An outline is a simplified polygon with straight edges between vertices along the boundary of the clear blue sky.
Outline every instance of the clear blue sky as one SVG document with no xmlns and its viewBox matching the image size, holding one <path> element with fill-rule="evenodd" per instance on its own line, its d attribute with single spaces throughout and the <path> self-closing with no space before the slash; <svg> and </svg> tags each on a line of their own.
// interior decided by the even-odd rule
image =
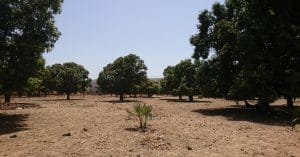
<svg viewBox="0 0 300 157">
<path fill-rule="evenodd" d="M 180 60 L 190 58 L 193 52 L 193 48 L 189 42 L 189 38 L 197 32 L 196 26 L 198 22 L 197 18 L 200 11 L 204 9 L 211 9 L 212 4 L 218 0 L 120 0 L 65 0 L 62 9 L 62 13 L 56 17 L 56 25 L 62 34 L 52 51 L 44 55 L 46 59 L 46 64 L 51 65 L 55 63 L 75 62 L 84 66 L 90 73 L 91 78 L 96 79 L 103 67 L 117 58 L 132 53 L 136 54 L 144 60 L 148 68 L 148 76 L 152 78 L 162 77 L 163 69 L 169 65 L 176 65 Z"/>
</svg>

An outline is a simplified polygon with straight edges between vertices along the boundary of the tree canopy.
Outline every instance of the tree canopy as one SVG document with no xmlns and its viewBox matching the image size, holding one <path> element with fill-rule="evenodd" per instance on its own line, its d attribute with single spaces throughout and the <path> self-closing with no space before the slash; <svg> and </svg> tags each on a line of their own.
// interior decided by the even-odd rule
<svg viewBox="0 0 300 157">
<path fill-rule="evenodd" d="M 171 94 L 176 95 L 181 99 L 181 96 L 185 95 L 189 97 L 189 101 L 193 101 L 193 96 L 199 93 L 198 83 L 197 72 L 196 64 L 192 63 L 192 62 L 189 58 L 188 60 L 184 60 L 175 66 L 171 66 L 167 67 L 164 71 L 164 75 L 163 86 L 165 90 Z"/>
<path fill-rule="evenodd" d="M 141 85 L 143 81 L 147 80 L 146 74 L 147 68 L 143 60 L 139 57 L 133 54 L 129 54 L 129 55 L 122 57 L 117 58 L 113 63 L 109 64 L 105 67 L 103 69 L 99 74 L 99 76 L 97 80 L 97 84 L 99 85 L 99 89 L 101 92 L 108 93 L 112 93 L 116 94 L 120 96 L 120 101 L 123 101 L 124 95 L 125 94 L 130 94 L 133 88 L 137 85 Z"/>
<path fill-rule="evenodd" d="M 145 94 L 149 97 L 151 97 L 155 94 L 159 94 L 160 90 L 160 82 L 158 81 L 147 79 L 148 80 L 144 81 L 140 87 L 140 91 L 139 89 L 140 94 Z"/>
<path fill-rule="evenodd" d="M 207 95 L 218 96 L 236 100 L 242 100 L 258 98 L 258 106 L 268 109 L 269 103 L 273 101 L 280 96 L 284 96 L 288 101 L 288 105 L 292 107 L 292 98 L 299 95 L 299 84 L 300 80 L 299 76 L 300 68 L 300 23 L 298 19 L 300 18 L 299 1 L 294 0 L 288 1 L 277 1 L 268 0 L 264 1 L 256 0 L 251 1 L 233 0 L 226 0 L 224 5 L 219 3 L 214 4 L 211 11 L 205 10 L 201 12 L 198 18 L 199 22 L 198 28 L 199 33 L 191 37 L 190 43 L 195 46 L 194 59 L 208 59 L 204 65 L 202 75 L 204 79 L 209 81 L 210 85 L 214 90 L 212 91 L 207 88 L 204 91 Z M 208 58 L 211 53 L 215 54 L 214 57 Z"/>
<path fill-rule="evenodd" d="M 29 77 L 34 74 L 40 58 L 45 51 L 49 51 L 54 45 L 60 35 L 60 34 L 55 26 L 55 15 L 60 13 L 63 0 L 40 1 L 10 0 L 2 0 L 0 3 L 0 83 L 5 96 L 5 101 L 10 103 L 10 96 L 12 91 L 17 91 L 23 88 L 26 84 Z"/>
<path fill-rule="evenodd" d="M 89 72 L 81 65 L 79 65 L 73 62 L 68 62 L 70 63 L 59 64 L 55 64 L 48 68 L 49 70 L 51 79 L 47 80 L 49 87 L 45 87 L 54 90 L 60 93 L 65 93 L 67 96 L 67 100 L 71 99 L 69 98 L 70 94 L 73 93 L 81 92 L 88 87 L 89 87 L 90 80 L 88 77 Z"/>
</svg>

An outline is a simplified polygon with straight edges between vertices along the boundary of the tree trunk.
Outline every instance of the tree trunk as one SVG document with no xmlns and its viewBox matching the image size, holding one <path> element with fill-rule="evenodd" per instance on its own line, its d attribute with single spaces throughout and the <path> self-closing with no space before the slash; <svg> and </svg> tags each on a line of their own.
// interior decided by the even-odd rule
<svg viewBox="0 0 300 157">
<path fill-rule="evenodd" d="M 252 107 L 248 102 L 247 100 L 244 100 L 246 108 L 251 108 Z"/>
<path fill-rule="evenodd" d="M 22 96 L 22 92 L 20 91 L 17 92 L 19 98 L 23 97 Z"/>
<path fill-rule="evenodd" d="M 182 100 L 182 95 L 179 95 L 179 100 Z"/>
<path fill-rule="evenodd" d="M 120 101 L 123 102 L 124 100 L 124 96 L 122 92 L 120 95 Z"/>
<path fill-rule="evenodd" d="M 263 111 L 269 111 L 270 109 L 270 102 L 267 100 L 263 99 L 259 99 L 257 104 L 256 105 L 257 109 Z"/>
<path fill-rule="evenodd" d="M 142 130 L 143 126 L 143 121 L 140 117 L 139 119 L 140 123 L 140 127 Z"/>
<path fill-rule="evenodd" d="M 70 100 L 70 93 L 67 93 L 67 100 Z"/>
<path fill-rule="evenodd" d="M 189 96 L 189 101 L 192 102 L 193 102 L 193 96 Z"/>
<path fill-rule="evenodd" d="M 293 98 L 292 97 L 288 97 L 286 98 L 287 102 L 287 107 L 290 108 L 294 107 L 293 102 Z"/>
<path fill-rule="evenodd" d="M 150 98 L 154 95 L 152 93 L 148 93 L 148 97 Z"/>
<path fill-rule="evenodd" d="M 5 103 L 10 103 L 11 101 L 11 93 L 10 92 L 6 92 L 5 95 Z"/>
<path fill-rule="evenodd" d="M 147 125 L 147 119 L 145 117 L 144 121 L 144 125 L 143 128 L 146 129 Z"/>
</svg>

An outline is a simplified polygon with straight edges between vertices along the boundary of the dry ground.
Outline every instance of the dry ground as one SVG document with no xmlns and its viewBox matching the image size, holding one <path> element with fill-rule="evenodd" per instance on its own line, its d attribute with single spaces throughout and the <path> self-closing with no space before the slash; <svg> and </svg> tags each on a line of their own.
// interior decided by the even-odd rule
<svg viewBox="0 0 300 157">
<path fill-rule="evenodd" d="M 193 103 L 175 101 L 177 98 L 167 97 L 145 98 L 130 99 L 131 101 L 123 103 L 114 102 L 118 98 L 106 96 L 77 96 L 68 102 L 62 97 L 34 98 L 14 98 L 13 102 L 17 105 L 17 110 L 0 110 L 0 156 L 7 156 L 11 157 L 18 156 L 53 157 L 68 156 L 165 156 L 175 157 L 180 156 L 251 156 L 289 156 L 300 156 L 300 125 L 293 130 L 288 125 L 289 118 L 278 106 L 276 111 L 268 114 L 259 114 L 255 111 L 235 106 L 235 102 L 218 99 L 198 99 Z M 136 131 L 138 122 L 127 117 L 126 109 L 130 108 L 135 104 L 135 100 L 144 102 L 153 106 L 155 115 L 149 123 L 151 128 L 146 132 Z M 275 104 L 283 105 L 285 101 L 279 101 Z M 62 136 L 68 133 L 72 136 Z"/>
</svg>

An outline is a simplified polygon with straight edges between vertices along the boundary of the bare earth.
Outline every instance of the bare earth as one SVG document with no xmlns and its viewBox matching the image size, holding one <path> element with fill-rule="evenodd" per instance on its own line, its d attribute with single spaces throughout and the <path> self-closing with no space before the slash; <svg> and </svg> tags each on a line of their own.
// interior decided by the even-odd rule
<svg viewBox="0 0 300 157">
<path fill-rule="evenodd" d="M 118 103 L 116 97 L 102 96 L 73 96 L 71 101 L 66 101 L 63 96 L 53 97 L 43 98 L 14 98 L 13 102 L 18 108 L 14 110 L 0 110 L 0 156 L 23 156 L 48 157 L 71 156 L 160 156 L 168 157 L 185 156 L 195 157 L 202 156 L 256 156 L 285 157 L 300 156 L 300 125 L 293 130 L 289 127 L 287 116 L 281 112 L 267 114 L 259 114 L 255 111 L 236 106 L 235 102 L 218 99 L 196 99 L 195 103 L 177 102 L 175 97 L 165 97 L 126 99 L 131 101 L 124 103 Z M 137 130 L 138 121 L 129 118 L 126 109 L 130 108 L 135 104 L 135 100 L 144 102 L 153 106 L 155 116 L 149 121 L 150 127 L 146 133 Z M 275 103 L 281 105 L 286 102 L 282 100 Z M 70 136 L 62 136 L 70 132 Z"/>
</svg>

